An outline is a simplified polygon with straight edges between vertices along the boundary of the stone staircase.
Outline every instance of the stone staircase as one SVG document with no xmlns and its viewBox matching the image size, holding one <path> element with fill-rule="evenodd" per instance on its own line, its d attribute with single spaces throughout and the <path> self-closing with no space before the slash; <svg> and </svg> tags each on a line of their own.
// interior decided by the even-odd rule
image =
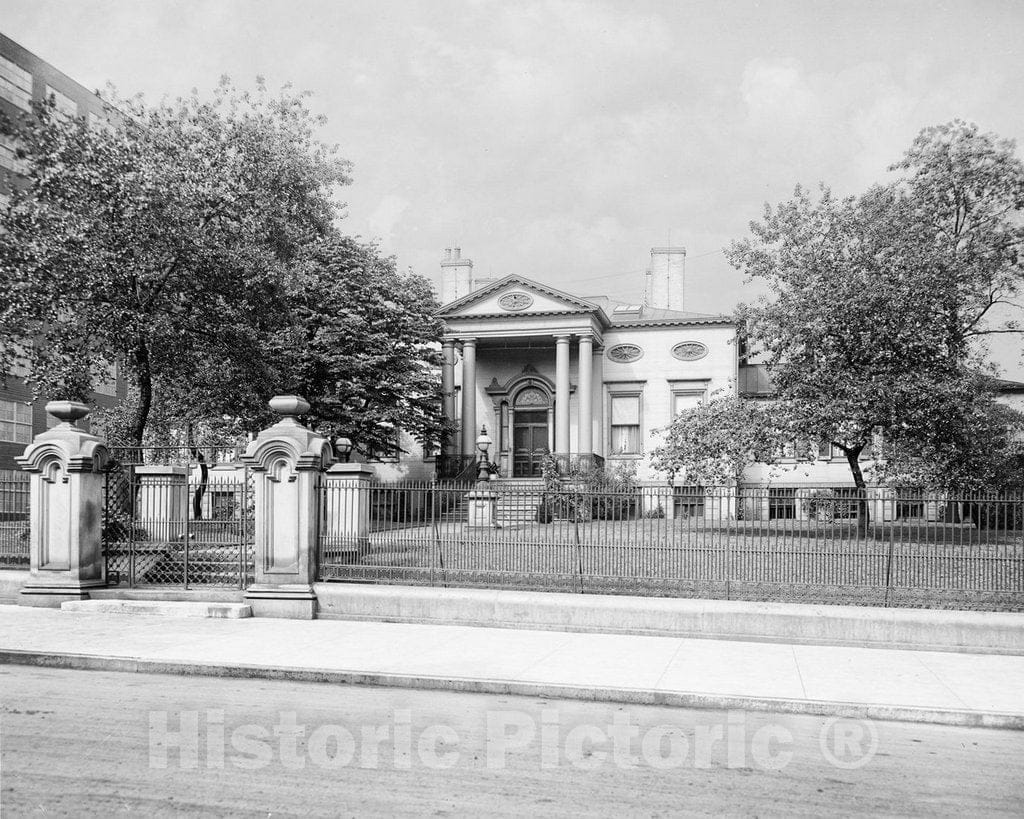
<svg viewBox="0 0 1024 819">
<path fill-rule="evenodd" d="M 527 525 L 536 522 L 538 510 L 544 499 L 544 485 L 541 479 L 517 479 L 503 478 L 491 482 L 491 487 L 498 495 L 496 511 L 496 524 L 503 526 Z"/>
</svg>

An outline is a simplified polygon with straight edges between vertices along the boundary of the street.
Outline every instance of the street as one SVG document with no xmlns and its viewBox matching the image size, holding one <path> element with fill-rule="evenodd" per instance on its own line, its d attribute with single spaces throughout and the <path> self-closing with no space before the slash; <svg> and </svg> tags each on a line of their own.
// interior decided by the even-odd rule
<svg viewBox="0 0 1024 819">
<path fill-rule="evenodd" d="M 743 712 L 705 711 L 504 696 L 271 681 L 60 670 L 6 665 L 0 668 L 0 783 L 4 815 L 130 815 L 587 814 L 591 815 L 695 813 L 786 814 L 1019 814 L 1024 804 L 1024 734 L 1018 732 Z"/>
</svg>

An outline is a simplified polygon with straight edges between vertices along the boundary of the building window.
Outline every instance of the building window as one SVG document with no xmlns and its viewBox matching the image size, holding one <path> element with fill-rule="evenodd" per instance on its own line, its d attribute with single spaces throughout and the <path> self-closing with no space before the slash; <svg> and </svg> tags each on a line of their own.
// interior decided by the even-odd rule
<svg viewBox="0 0 1024 819">
<path fill-rule="evenodd" d="M 768 505 L 769 519 L 796 519 L 796 488 L 769 488 Z"/>
<path fill-rule="evenodd" d="M 0 135 L 0 166 L 23 175 L 27 172 L 27 164 L 26 160 L 16 157 L 15 152 L 17 148 L 17 142 L 13 139 L 5 135 Z"/>
<path fill-rule="evenodd" d="M 76 102 L 71 98 L 47 84 L 45 88 L 46 99 L 53 98 L 57 112 L 66 117 L 73 118 L 78 116 L 78 107 Z"/>
<path fill-rule="evenodd" d="M 613 394 L 610 400 L 610 415 L 611 419 L 610 430 L 611 436 L 610 455 L 639 455 L 641 451 L 641 431 L 640 420 L 641 394 Z"/>
<path fill-rule="evenodd" d="M 32 439 L 32 417 L 31 406 L 23 402 L 0 400 L 0 441 L 29 444 Z"/>
<path fill-rule="evenodd" d="M 901 487 L 896 491 L 895 516 L 897 520 L 917 519 L 925 517 L 925 507 L 924 490 L 920 487 Z"/>
<path fill-rule="evenodd" d="M 31 74 L 15 63 L 3 57 L 0 57 L 0 97 L 27 111 L 31 109 L 30 102 L 31 98 L 32 80 Z"/>
<path fill-rule="evenodd" d="M 674 418 L 683 412 L 698 407 L 704 400 L 706 394 L 702 391 L 698 392 L 674 391 L 672 395 L 672 414 Z"/>
</svg>

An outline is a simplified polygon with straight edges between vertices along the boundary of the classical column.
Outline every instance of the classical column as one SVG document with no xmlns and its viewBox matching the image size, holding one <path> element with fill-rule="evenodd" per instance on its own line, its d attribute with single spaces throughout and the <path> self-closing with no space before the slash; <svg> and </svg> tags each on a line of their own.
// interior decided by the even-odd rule
<svg viewBox="0 0 1024 819">
<path fill-rule="evenodd" d="M 577 449 L 581 456 L 593 453 L 593 420 L 592 403 L 593 391 L 592 387 L 593 363 L 593 338 L 589 335 L 584 335 L 579 338 L 578 360 L 579 374 L 578 379 L 579 411 L 578 434 L 578 442 Z"/>
<path fill-rule="evenodd" d="M 454 377 L 455 353 L 455 340 L 445 340 L 442 345 L 442 353 L 443 359 L 441 377 L 442 375 L 443 413 L 445 420 L 453 422 L 455 418 Z M 448 454 L 454 451 L 456 442 L 452 440 L 445 443 L 445 450 Z"/>
<path fill-rule="evenodd" d="M 461 439 L 462 443 L 461 452 L 463 458 L 475 455 L 475 441 L 477 436 L 476 407 L 476 339 L 463 339 L 462 387 L 461 391 L 462 407 L 462 432 Z"/>
<path fill-rule="evenodd" d="M 570 339 L 568 335 L 556 336 L 556 370 L 555 379 L 556 383 L 555 406 L 555 451 L 559 454 L 567 454 L 570 450 L 570 415 L 569 411 L 570 391 Z"/>
<path fill-rule="evenodd" d="M 603 365 L 604 359 L 604 348 L 596 345 L 593 350 L 593 372 L 594 376 L 593 393 L 597 403 L 596 421 L 594 425 L 593 452 L 603 456 L 605 452 L 604 415 L 604 400 L 603 379 L 604 369 Z"/>
</svg>

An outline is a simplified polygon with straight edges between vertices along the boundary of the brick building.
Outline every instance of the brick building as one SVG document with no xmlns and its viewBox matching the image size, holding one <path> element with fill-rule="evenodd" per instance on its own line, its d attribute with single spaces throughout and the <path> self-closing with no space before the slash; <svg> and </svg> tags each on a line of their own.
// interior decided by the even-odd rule
<svg viewBox="0 0 1024 819">
<path fill-rule="evenodd" d="M 31 110 L 30 101 L 52 98 L 58 111 L 70 117 L 83 117 L 95 128 L 106 123 L 108 116 L 106 105 L 101 98 L 28 50 L 0 33 L 0 111 L 13 120 Z M 47 416 L 44 409 L 45 401 L 33 402 L 31 392 L 23 380 L 24 370 L 16 369 L 0 378 L 0 470 L 17 468 L 13 458 L 21 454 L 34 435 L 42 432 L 53 419 Z M 24 168 L 15 155 L 16 143 L 0 134 L 0 212 L 8 206 L 11 192 L 23 183 L 22 173 Z M 92 401 L 99 406 L 111 406 L 124 396 L 124 384 L 115 366 L 110 366 L 109 379 L 98 385 Z"/>
</svg>

